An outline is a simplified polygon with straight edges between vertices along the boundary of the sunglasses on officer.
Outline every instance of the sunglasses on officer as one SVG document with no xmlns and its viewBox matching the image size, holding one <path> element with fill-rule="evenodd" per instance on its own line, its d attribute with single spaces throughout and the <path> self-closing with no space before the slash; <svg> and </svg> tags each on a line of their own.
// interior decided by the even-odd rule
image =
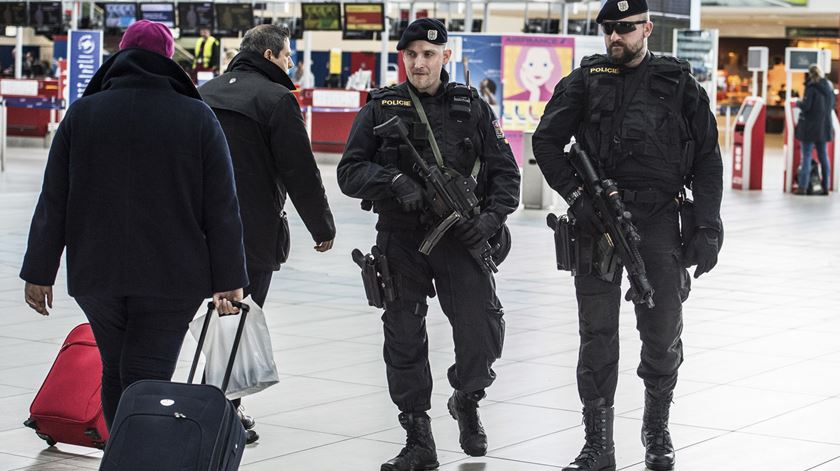
<svg viewBox="0 0 840 471">
<path fill-rule="evenodd" d="M 601 26 L 603 30 L 606 35 L 611 35 L 614 31 L 621 35 L 630 33 L 637 29 L 636 25 L 648 23 L 648 20 L 641 20 L 630 22 L 626 21 L 610 22 L 603 22 Z"/>
</svg>

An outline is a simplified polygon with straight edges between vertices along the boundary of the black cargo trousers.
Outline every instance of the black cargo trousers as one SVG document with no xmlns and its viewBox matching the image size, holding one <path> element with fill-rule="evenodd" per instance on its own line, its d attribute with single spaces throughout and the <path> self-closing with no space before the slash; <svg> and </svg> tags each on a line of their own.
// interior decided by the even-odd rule
<svg viewBox="0 0 840 471">
<path fill-rule="evenodd" d="M 377 245 L 387 257 L 390 270 L 396 282 L 397 300 L 388 304 L 382 318 L 384 326 L 384 354 L 389 390 L 392 400 L 401 412 L 425 412 L 431 408 L 432 376 L 428 359 L 428 340 L 426 326 L 427 298 L 437 293 L 441 307 L 452 327 L 455 350 L 455 361 L 448 371 L 448 378 L 452 388 L 466 392 L 480 391 L 492 384 L 496 377 L 491 365 L 501 356 L 505 326 L 502 307 L 495 293 L 495 283 L 492 275 L 484 273 L 460 242 L 450 234 L 446 234 L 428 256 L 417 251 L 425 234 L 420 231 L 400 231 L 380 230 L 377 236 Z"/>
<path fill-rule="evenodd" d="M 657 397 L 666 397 L 676 386 L 678 368 L 683 361 L 682 328 L 682 303 L 687 299 L 690 289 L 690 277 L 682 262 L 678 207 L 676 202 L 672 200 L 663 203 L 627 204 L 642 238 L 640 250 L 654 294 L 655 307 L 651 309 L 643 305 L 635 305 L 637 329 L 642 341 L 641 360 L 636 373 L 643 379 L 647 391 Z M 604 398 L 608 406 L 612 406 L 617 385 L 619 354 L 619 310 L 622 298 L 622 286 L 587 275 L 574 278 L 578 302 L 580 346 L 577 374 L 578 390 L 582 400 L 587 401 Z"/>
</svg>

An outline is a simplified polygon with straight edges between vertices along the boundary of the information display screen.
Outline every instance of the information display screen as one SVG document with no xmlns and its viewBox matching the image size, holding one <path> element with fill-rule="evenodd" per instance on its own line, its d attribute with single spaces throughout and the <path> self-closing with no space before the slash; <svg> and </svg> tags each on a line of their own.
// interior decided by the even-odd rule
<svg viewBox="0 0 840 471">
<path fill-rule="evenodd" d="M 737 121 L 740 124 L 745 124 L 752 111 L 755 105 L 751 104 L 745 104 L 742 108 L 738 116 Z"/>
<path fill-rule="evenodd" d="M 380 3 L 344 3 L 344 27 L 346 31 L 364 31 L 379 32 L 384 31 L 384 4 Z"/>
<path fill-rule="evenodd" d="M 135 22 L 137 18 L 137 5 L 133 3 L 104 3 L 105 17 L 105 27 L 123 30 Z"/>
<path fill-rule="evenodd" d="M 341 10 L 341 3 L 301 3 L 302 11 L 303 27 L 304 31 L 342 31 Z"/>
<path fill-rule="evenodd" d="M 787 50 L 788 56 L 786 61 L 787 69 L 791 71 L 796 71 L 807 72 L 810 66 L 815 64 L 819 64 L 819 51 L 815 50 Z"/>
<path fill-rule="evenodd" d="M 214 25 L 214 17 L 213 4 L 208 2 L 190 3 L 183 3 L 178 3 L 178 24 L 182 35 L 197 36 L 201 28 L 208 28 L 212 30 Z"/>
<path fill-rule="evenodd" d="M 27 25 L 27 8 L 25 2 L 0 2 L 0 25 L 5 26 L 18 26 L 22 27 Z"/>
<path fill-rule="evenodd" d="M 254 18 L 252 4 L 227 4 L 215 3 L 216 23 L 216 33 L 223 36 L 230 35 L 235 35 L 240 32 L 244 32 L 250 29 L 254 26 Z"/>
<path fill-rule="evenodd" d="M 34 28 L 36 34 L 59 34 L 63 32 L 64 17 L 61 2 L 31 2 L 29 5 L 29 25 Z"/>
<path fill-rule="evenodd" d="M 143 19 L 160 23 L 170 28 L 174 28 L 176 24 L 175 19 L 175 8 L 173 3 L 140 3 L 140 18 Z"/>
</svg>

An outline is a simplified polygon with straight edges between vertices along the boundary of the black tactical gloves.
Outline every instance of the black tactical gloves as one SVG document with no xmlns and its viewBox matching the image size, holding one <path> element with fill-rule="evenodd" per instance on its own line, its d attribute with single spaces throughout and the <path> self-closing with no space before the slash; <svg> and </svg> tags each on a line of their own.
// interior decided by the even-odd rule
<svg viewBox="0 0 840 471">
<path fill-rule="evenodd" d="M 486 241 L 494 234 L 498 231 L 502 224 L 501 217 L 495 213 L 491 212 L 483 212 L 478 215 L 468 220 L 460 220 L 450 229 L 457 238 L 467 247 L 473 247 Z"/>
<path fill-rule="evenodd" d="M 694 236 L 686 247 L 684 255 L 685 266 L 698 265 L 693 275 L 695 279 L 713 269 L 717 263 L 720 244 L 719 232 L 710 228 L 698 228 Z"/>
<path fill-rule="evenodd" d="M 400 203 L 403 211 L 408 212 L 421 210 L 423 206 L 423 188 L 413 179 L 404 174 L 400 173 L 392 180 L 390 187 L 395 196 L 396 200 Z"/>
<path fill-rule="evenodd" d="M 586 194 L 581 194 L 573 203 L 568 211 L 575 221 L 576 226 L 585 232 L 591 235 L 601 234 L 605 232 L 605 227 L 597 215 L 594 207 L 592 198 Z"/>
</svg>

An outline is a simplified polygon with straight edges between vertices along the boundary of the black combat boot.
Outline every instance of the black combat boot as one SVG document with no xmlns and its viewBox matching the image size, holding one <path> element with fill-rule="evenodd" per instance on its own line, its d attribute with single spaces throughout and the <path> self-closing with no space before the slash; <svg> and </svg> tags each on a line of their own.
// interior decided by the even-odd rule
<svg viewBox="0 0 840 471">
<path fill-rule="evenodd" d="M 674 469 L 675 453 L 668 428 L 669 412 L 672 396 L 671 392 L 661 397 L 653 395 L 646 391 L 645 396 L 645 409 L 643 419 L 642 436 L 642 442 L 646 449 L 645 462 L 650 471 L 669 471 Z"/>
<path fill-rule="evenodd" d="M 614 408 L 606 406 L 603 398 L 592 401 L 585 401 L 583 411 L 585 430 L 585 443 L 578 457 L 569 465 L 563 468 L 562 471 L 615 471 L 616 467 L 615 460 L 615 452 L 613 436 Z"/>
<path fill-rule="evenodd" d="M 448 408 L 451 415 L 458 423 L 460 433 L 459 442 L 464 452 L 468 455 L 476 457 L 483 456 L 487 453 L 487 437 L 479 417 L 478 410 L 478 402 L 485 397 L 484 391 L 469 393 L 456 390 L 448 401 Z"/>
<path fill-rule="evenodd" d="M 381 471 L 423 471 L 436 469 L 439 465 L 437 458 L 436 449 L 430 426 L 430 419 L 426 413 L 400 413 L 399 420 L 401 425 L 407 432 L 406 445 L 397 456 L 381 465 Z"/>
</svg>

